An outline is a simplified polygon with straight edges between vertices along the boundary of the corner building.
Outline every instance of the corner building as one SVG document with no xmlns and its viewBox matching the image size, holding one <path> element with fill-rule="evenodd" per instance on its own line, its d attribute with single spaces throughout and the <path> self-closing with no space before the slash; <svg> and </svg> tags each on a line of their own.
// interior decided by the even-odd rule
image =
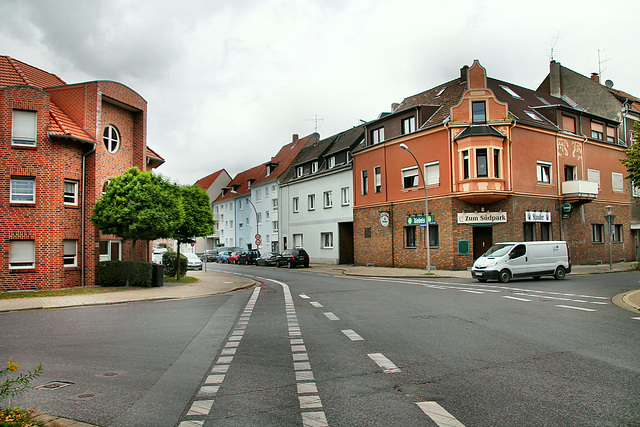
<svg viewBox="0 0 640 427">
<path fill-rule="evenodd" d="M 354 247 L 356 264 L 399 267 L 425 268 L 427 263 L 425 228 L 428 222 L 432 268 L 456 270 L 466 269 L 495 242 L 505 241 L 568 240 L 574 264 L 609 262 L 609 237 L 605 219 L 609 206 L 615 218 L 613 226 L 613 262 L 636 259 L 635 242 L 630 226 L 630 204 L 628 183 L 624 178 L 626 171 L 620 160 L 625 157 L 626 144 L 618 138 L 618 120 L 591 113 L 568 98 L 551 96 L 548 77 L 536 91 L 488 77 L 477 60 L 471 67 L 463 67 L 458 78 L 392 105 L 392 111 L 366 124 L 364 147 L 354 152 Z M 429 212 L 425 212 L 423 173 L 426 183 Z M 403 143 L 416 156 L 419 166 L 408 151 L 401 148 Z"/>
<path fill-rule="evenodd" d="M 132 249 L 115 236 L 101 235 L 89 220 L 93 207 L 111 177 L 119 175 L 135 165 L 142 170 L 151 170 L 165 161 L 146 145 L 147 104 L 143 98 L 125 85 L 110 81 L 96 81 L 69 85 L 57 76 L 7 56 L 0 56 L 0 156 L 3 160 L 0 170 L 0 243 L 2 256 L 0 266 L 0 291 L 58 288 L 95 285 L 95 267 L 100 260 L 129 259 Z M 149 261 L 149 247 L 137 245 L 134 259 Z"/>
</svg>

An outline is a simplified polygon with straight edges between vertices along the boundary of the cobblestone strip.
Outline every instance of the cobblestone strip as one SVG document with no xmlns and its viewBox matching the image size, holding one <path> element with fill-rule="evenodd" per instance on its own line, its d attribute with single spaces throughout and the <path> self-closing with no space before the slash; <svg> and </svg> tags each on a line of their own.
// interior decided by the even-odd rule
<svg viewBox="0 0 640 427">
<path fill-rule="evenodd" d="M 215 396 L 219 388 L 223 381 L 236 352 L 238 346 L 243 336 L 261 289 L 260 287 L 256 287 L 253 292 L 232 333 L 218 357 L 211 371 L 197 393 L 196 397 L 189 410 L 179 425 L 179 427 L 194 427 L 203 425 L 212 408 Z"/>
</svg>

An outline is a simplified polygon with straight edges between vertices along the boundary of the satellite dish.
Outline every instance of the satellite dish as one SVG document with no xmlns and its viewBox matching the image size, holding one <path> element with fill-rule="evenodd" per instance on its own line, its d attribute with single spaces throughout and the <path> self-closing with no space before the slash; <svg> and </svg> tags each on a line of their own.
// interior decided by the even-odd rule
<svg viewBox="0 0 640 427">
<path fill-rule="evenodd" d="M 612 80 L 606 80 L 605 82 L 605 86 L 610 89 L 613 87 L 614 83 Z"/>
</svg>

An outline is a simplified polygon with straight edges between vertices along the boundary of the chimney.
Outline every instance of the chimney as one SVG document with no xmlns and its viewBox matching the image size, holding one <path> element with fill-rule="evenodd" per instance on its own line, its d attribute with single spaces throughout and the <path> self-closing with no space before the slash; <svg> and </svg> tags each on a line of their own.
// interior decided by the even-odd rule
<svg viewBox="0 0 640 427">
<path fill-rule="evenodd" d="M 298 141 L 299 137 L 299 135 L 297 134 L 293 134 L 292 138 L 292 142 L 295 143 Z"/>
<path fill-rule="evenodd" d="M 550 85 L 550 95 L 557 98 L 562 98 L 561 73 L 561 64 L 553 59 L 550 63 L 549 83 Z"/>
<path fill-rule="evenodd" d="M 591 74 L 591 79 L 598 83 L 599 83 L 599 74 L 594 72 L 592 73 Z"/>
<path fill-rule="evenodd" d="M 463 81 L 467 82 L 468 72 L 469 67 L 467 64 L 460 69 L 460 79 Z"/>
</svg>

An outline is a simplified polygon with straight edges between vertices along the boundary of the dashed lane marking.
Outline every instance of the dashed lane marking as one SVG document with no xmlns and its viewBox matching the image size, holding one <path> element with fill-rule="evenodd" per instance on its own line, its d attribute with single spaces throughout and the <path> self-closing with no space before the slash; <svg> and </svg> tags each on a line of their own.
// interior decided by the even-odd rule
<svg viewBox="0 0 640 427">
<path fill-rule="evenodd" d="M 363 341 L 364 339 L 354 331 L 350 329 L 346 329 L 348 330 L 342 330 L 343 333 L 352 341 Z"/>
<path fill-rule="evenodd" d="M 317 302 L 313 301 L 309 303 L 311 304 L 311 305 L 317 308 L 322 308 L 323 306 L 323 305 Z"/>
<path fill-rule="evenodd" d="M 381 353 L 373 353 L 368 355 L 378 366 L 382 368 L 384 373 L 399 373 L 402 371 L 398 367 Z"/>
<path fill-rule="evenodd" d="M 632 319 L 636 320 L 640 320 L 640 317 L 632 317 Z"/>
<path fill-rule="evenodd" d="M 534 300 L 522 298 L 510 296 L 501 296 L 504 298 L 516 300 L 520 301 L 529 302 L 533 301 Z"/>
<path fill-rule="evenodd" d="M 465 426 L 461 423 L 447 411 L 441 406 L 437 403 L 432 401 L 428 401 L 424 402 L 416 402 L 417 406 L 439 426 L 442 427 L 463 427 Z"/>
<path fill-rule="evenodd" d="M 338 316 L 331 312 L 327 312 L 323 313 L 328 319 L 334 321 L 338 321 L 340 320 Z"/>
<path fill-rule="evenodd" d="M 300 294 L 299 296 L 304 299 L 310 299 L 310 297 L 305 294 Z"/>
<path fill-rule="evenodd" d="M 598 310 L 579 307 L 563 305 L 556 305 L 556 307 L 571 309 L 576 310 L 591 312 L 598 312 L 596 311 Z"/>
</svg>

